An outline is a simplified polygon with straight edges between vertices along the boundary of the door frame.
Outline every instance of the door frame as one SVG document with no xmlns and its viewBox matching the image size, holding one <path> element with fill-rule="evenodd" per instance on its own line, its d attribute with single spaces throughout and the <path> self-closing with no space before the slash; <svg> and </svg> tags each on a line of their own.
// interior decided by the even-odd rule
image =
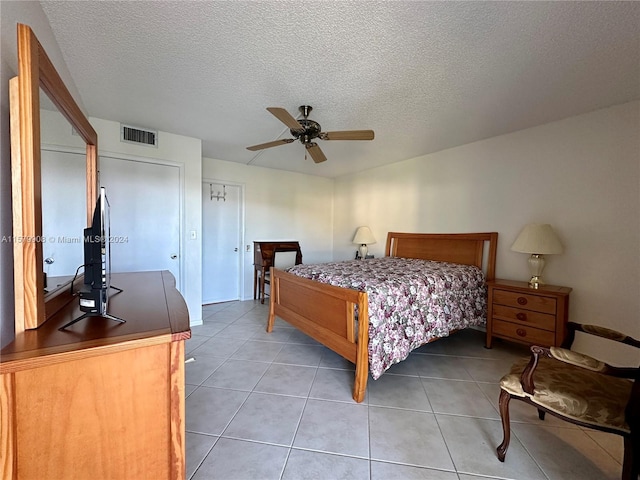
<svg viewBox="0 0 640 480">
<path fill-rule="evenodd" d="M 240 203 L 239 210 L 239 229 L 238 236 L 240 252 L 238 266 L 238 290 L 239 296 L 238 301 L 241 301 L 245 299 L 245 256 L 248 251 L 245 245 L 245 183 L 239 182 L 216 179 L 212 178 L 202 177 L 202 184 L 207 184 L 211 183 L 235 186 L 239 187 L 239 199 Z M 203 222 L 202 232 L 204 232 L 204 217 Z M 202 270 L 204 276 L 204 264 Z M 202 242 L 204 242 L 204 233 L 203 235 Z"/>
<path fill-rule="evenodd" d="M 100 157 L 108 157 L 128 161 L 147 163 L 156 165 L 177 167 L 179 176 L 179 236 L 178 241 L 179 269 L 180 278 L 177 287 L 180 292 L 184 295 L 186 293 L 184 289 L 185 283 L 185 273 L 184 250 L 185 246 L 184 233 L 186 231 L 184 210 L 185 208 L 185 180 L 184 163 L 150 157 L 129 154 L 125 153 L 108 151 L 102 151 L 98 153 L 98 170 L 97 174 L 98 182 L 100 186 Z"/>
</svg>

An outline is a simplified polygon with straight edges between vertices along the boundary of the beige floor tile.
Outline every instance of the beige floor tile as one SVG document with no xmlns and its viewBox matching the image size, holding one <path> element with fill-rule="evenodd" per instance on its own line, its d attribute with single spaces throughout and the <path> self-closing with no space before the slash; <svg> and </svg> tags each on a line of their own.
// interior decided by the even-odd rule
<svg viewBox="0 0 640 480">
<path fill-rule="evenodd" d="M 591 437 L 581 429 L 572 429 L 524 424 L 513 424 L 512 430 L 527 450 L 531 453 L 550 480 L 592 480 L 619 479 L 621 474 L 621 465 Z"/>
</svg>

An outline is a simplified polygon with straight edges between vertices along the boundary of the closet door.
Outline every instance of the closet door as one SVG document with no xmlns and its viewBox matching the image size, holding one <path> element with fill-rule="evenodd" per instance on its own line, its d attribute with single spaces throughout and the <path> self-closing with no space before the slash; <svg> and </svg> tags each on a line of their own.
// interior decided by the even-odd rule
<svg viewBox="0 0 640 480">
<path fill-rule="evenodd" d="M 111 254 L 111 272 L 127 272 L 157 270 L 170 270 L 180 291 L 181 213 L 180 204 L 180 170 L 177 166 L 141 161 L 100 156 L 100 185 L 105 187 L 110 206 Z"/>
</svg>

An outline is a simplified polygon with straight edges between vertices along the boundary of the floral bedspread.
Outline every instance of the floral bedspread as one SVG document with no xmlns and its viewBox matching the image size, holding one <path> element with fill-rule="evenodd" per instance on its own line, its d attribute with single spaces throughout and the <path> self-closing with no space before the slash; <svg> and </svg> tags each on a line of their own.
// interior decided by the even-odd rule
<svg viewBox="0 0 640 480">
<path fill-rule="evenodd" d="M 484 325 L 486 321 L 486 292 L 484 273 L 477 267 L 442 262 L 390 257 L 376 259 L 347 261 L 318 264 L 303 264 L 287 269 L 290 273 L 324 283 L 367 292 L 369 317 L 369 342 L 368 351 L 371 376 L 376 379 L 392 365 L 405 359 L 412 350 L 435 338 L 448 336 L 451 331 L 472 326 Z"/>
</svg>

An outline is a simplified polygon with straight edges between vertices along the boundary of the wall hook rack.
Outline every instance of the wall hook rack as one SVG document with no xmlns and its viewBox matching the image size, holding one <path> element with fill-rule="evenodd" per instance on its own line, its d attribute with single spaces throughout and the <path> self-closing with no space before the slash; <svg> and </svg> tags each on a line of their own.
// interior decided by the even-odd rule
<svg viewBox="0 0 640 480">
<path fill-rule="evenodd" d="M 223 185 L 223 189 L 222 192 L 218 191 L 214 194 L 213 184 L 210 184 L 210 196 L 211 202 L 214 198 L 218 201 L 222 200 L 226 202 L 226 185 Z"/>
</svg>

